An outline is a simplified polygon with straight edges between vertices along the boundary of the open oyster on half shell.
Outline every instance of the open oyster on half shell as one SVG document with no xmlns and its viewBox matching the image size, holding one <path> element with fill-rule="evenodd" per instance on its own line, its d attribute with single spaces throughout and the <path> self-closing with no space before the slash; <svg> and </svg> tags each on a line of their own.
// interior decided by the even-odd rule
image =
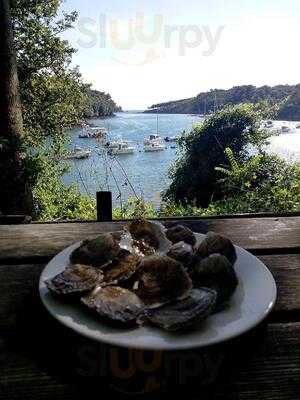
<svg viewBox="0 0 300 400">
<path fill-rule="evenodd" d="M 76 264 L 68 267 L 61 273 L 57 275 L 53 278 L 45 281 L 46 285 L 51 292 L 57 295 L 71 295 L 78 294 L 82 295 L 83 293 L 93 289 L 99 284 L 103 281 L 103 277 L 102 273 L 93 267 L 84 265 L 80 265 Z"/>
<path fill-rule="evenodd" d="M 117 284 L 125 282 L 133 276 L 137 271 L 139 267 L 141 259 L 138 255 L 130 253 L 129 250 L 121 249 L 117 256 L 112 261 L 103 271 L 104 275 L 104 281 L 106 284 L 110 284 L 114 283 Z"/>
<path fill-rule="evenodd" d="M 154 255 L 154 256 L 145 257 L 141 262 L 138 272 L 138 276 L 135 288 L 137 294 L 147 305 L 155 307 L 167 302 L 177 299 L 181 299 L 187 296 L 188 292 L 192 286 L 192 282 L 188 274 L 181 263 L 167 256 Z"/>
<path fill-rule="evenodd" d="M 160 254 L 166 254 L 172 245 L 166 236 L 164 227 L 161 223 L 157 222 L 151 222 L 144 220 L 135 220 L 128 225 L 127 229 L 132 239 L 131 246 L 141 254 L 143 255 Z"/>
<path fill-rule="evenodd" d="M 82 303 L 94 311 L 101 317 L 116 323 L 128 325 L 136 323 L 138 317 L 144 309 L 144 305 L 137 295 L 127 289 L 117 286 L 108 286 L 104 287 L 98 287 L 89 294 L 81 299 Z"/>
<path fill-rule="evenodd" d="M 95 267 L 100 267 L 104 264 L 114 259 L 118 254 L 120 249 L 119 241 L 115 234 L 109 233 L 105 233 L 100 235 L 96 238 L 91 240 L 87 240 L 83 241 L 81 245 L 72 252 L 70 256 L 70 261 L 74 264 L 78 264 L 91 265 Z"/>
<path fill-rule="evenodd" d="M 177 331 L 186 329 L 208 317 L 213 311 L 215 307 L 217 296 L 217 294 L 214 290 L 206 288 L 201 288 L 197 289 L 192 289 L 189 293 L 188 297 L 180 301 L 173 302 L 154 309 L 149 309 L 145 311 L 145 315 L 148 320 L 155 325 L 169 331 Z"/>
</svg>

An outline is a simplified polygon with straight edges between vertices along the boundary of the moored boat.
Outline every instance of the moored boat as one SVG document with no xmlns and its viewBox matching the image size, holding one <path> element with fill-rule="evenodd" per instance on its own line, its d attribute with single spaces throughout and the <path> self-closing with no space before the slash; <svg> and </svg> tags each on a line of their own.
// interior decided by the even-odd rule
<svg viewBox="0 0 300 400">
<path fill-rule="evenodd" d="M 290 130 L 290 127 L 286 126 L 282 126 L 281 129 L 282 133 L 286 133 L 290 132 L 291 128 Z"/>
<path fill-rule="evenodd" d="M 84 139 L 102 139 L 106 138 L 107 130 L 103 127 L 84 127 L 82 131 L 79 135 L 79 138 Z"/>
<path fill-rule="evenodd" d="M 177 137 L 175 136 L 168 136 L 164 138 L 165 142 L 176 142 L 177 141 Z"/>
<path fill-rule="evenodd" d="M 267 121 L 266 121 L 264 126 L 266 127 L 264 128 L 269 128 L 273 127 L 273 121 L 269 120 Z"/>
<path fill-rule="evenodd" d="M 77 146 L 75 146 L 74 149 L 67 152 L 65 159 L 82 159 L 89 158 L 91 155 L 91 150 L 89 149 L 82 149 L 81 147 Z"/>
<path fill-rule="evenodd" d="M 136 149 L 132 146 L 131 146 L 129 142 L 124 140 L 122 140 L 114 142 L 112 146 L 108 147 L 109 148 L 108 152 L 110 155 L 114 155 L 133 154 L 135 150 Z"/>
<path fill-rule="evenodd" d="M 158 134 L 151 134 L 148 138 L 144 140 L 144 150 L 145 152 L 149 152 L 160 151 L 165 150 L 165 147 L 161 138 Z"/>
</svg>

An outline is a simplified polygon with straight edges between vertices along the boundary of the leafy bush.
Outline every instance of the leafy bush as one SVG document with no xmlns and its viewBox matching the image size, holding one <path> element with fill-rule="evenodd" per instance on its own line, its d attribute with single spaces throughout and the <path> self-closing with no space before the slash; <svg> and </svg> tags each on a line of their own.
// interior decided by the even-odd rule
<svg viewBox="0 0 300 400">
<path fill-rule="evenodd" d="M 143 199 L 132 197 L 130 197 L 127 201 L 122 208 L 115 208 L 113 211 L 113 219 L 125 219 L 146 218 L 154 218 L 158 217 L 158 214 L 151 203 L 146 203 Z"/>
<path fill-rule="evenodd" d="M 230 149 L 226 149 L 226 152 L 230 166 L 230 169 L 220 168 L 215 168 L 225 175 L 225 178 L 218 182 L 224 187 L 226 194 L 222 200 L 211 204 L 210 206 L 216 214 L 227 213 L 275 212 L 300 211 L 300 163 L 289 164 L 274 155 L 261 154 L 253 156 L 243 164 L 239 164 L 234 158 Z"/>
<path fill-rule="evenodd" d="M 164 199 L 176 203 L 189 203 L 195 201 L 197 205 L 204 207 L 208 206 L 212 199 L 221 199 L 224 194 L 221 186 L 217 184 L 220 174 L 215 170 L 215 166 L 224 165 L 228 162 L 224 153 L 225 148 L 230 147 L 235 158 L 239 161 L 246 160 L 249 156 L 249 145 L 260 151 L 267 142 L 267 138 L 272 134 L 260 128 L 262 119 L 267 115 L 269 111 L 265 105 L 242 104 L 242 105 L 227 107 L 204 120 L 204 122 L 195 126 L 190 134 L 182 138 L 179 143 L 181 150 L 180 156 L 170 170 L 171 185 L 164 194 Z"/>
</svg>

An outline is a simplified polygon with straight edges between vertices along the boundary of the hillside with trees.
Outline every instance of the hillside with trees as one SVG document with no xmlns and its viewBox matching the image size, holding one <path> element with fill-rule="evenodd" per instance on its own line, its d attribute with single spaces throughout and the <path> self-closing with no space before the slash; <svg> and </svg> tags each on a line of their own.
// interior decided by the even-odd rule
<svg viewBox="0 0 300 400">
<path fill-rule="evenodd" d="M 279 111 L 278 115 L 278 119 L 285 120 L 290 120 L 299 121 L 300 119 L 300 85 L 297 85 L 292 95 L 289 97 L 287 99 L 282 106 Z"/>
<path fill-rule="evenodd" d="M 237 86 L 227 90 L 214 89 L 208 92 L 202 92 L 195 97 L 181 100 L 162 103 L 152 105 L 146 112 L 197 114 L 208 114 L 225 107 L 229 105 L 235 105 L 243 103 L 248 103 L 255 104 L 261 102 L 267 102 L 273 105 L 278 105 L 279 111 L 278 118 L 300 120 L 299 86 L 289 85 L 279 85 L 272 87 L 268 86 L 256 87 L 252 85 L 244 85 L 242 86 Z"/>
<path fill-rule="evenodd" d="M 86 110 L 84 112 L 84 118 L 90 118 L 105 117 L 112 116 L 116 112 L 122 111 L 122 108 L 116 104 L 109 93 L 102 92 L 97 90 L 94 90 L 89 87 L 87 87 L 86 91 L 88 99 L 87 104 Z"/>
</svg>

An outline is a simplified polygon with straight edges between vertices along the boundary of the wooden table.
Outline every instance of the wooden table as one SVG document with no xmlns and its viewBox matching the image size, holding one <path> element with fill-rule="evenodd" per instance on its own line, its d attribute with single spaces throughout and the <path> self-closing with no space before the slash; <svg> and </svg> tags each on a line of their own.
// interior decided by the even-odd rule
<svg viewBox="0 0 300 400">
<path fill-rule="evenodd" d="M 48 314 L 41 304 L 38 295 L 38 277 L 49 259 L 69 244 L 87 237 L 92 237 L 104 231 L 119 230 L 123 222 L 105 223 L 80 223 L 9 225 L 0 225 L 0 399 L 65 399 L 91 398 L 94 389 L 99 397 L 122 395 L 126 393 L 142 393 L 144 397 L 157 387 L 161 391 L 168 391 L 178 398 L 187 397 L 200 399 L 295 400 L 300 398 L 300 217 L 288 217 L 209 219 L 204 221 L 208 229 L 224 234 L 240 245 L 259 257 L 271 269 L 278 286 L 278 300 L 274 310 L 265 322 L 247 334 L 230 342 L 201 351 L 187 352 L 176 354 L 159 354 L 163 361 L 149 372 L 141 372 L 146 368 L 142 361 L 141 352 L 130 353 L 97 345 L 61 326 Z M 195 231 L 204 231 L 204 226 L 200 219 L 181 220 Z M 125 360 L 125 367 L 127 358 L 133 357 L 135 367 L 132 371 L 119 369 L 116 361 Z M 195 359 L 202 362 L 197 368 L 187 364 Z M 112 368 L 107 359 L 115 363 Z M 178 360 L 179 375 L 175 365 Z M 176 368 L 172 373 L 170 366 Z"/>
</svg>

